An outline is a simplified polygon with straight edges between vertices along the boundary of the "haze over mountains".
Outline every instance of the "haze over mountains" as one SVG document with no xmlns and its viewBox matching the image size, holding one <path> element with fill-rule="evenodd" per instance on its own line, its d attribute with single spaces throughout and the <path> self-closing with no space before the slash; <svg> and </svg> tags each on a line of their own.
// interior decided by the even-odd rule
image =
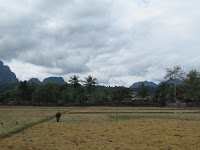
<svg viewBox="0 0 200 150">
<path fill-rule="evenodd" d="M 14 83 L 18 83 L 19 81 L 20 80 L 16 77 L 15 73 L 12 72 L 8 66 L 4 65 L 2 61 L 0 61 L 0 84 Z M 47 77 L 49 78 L 45 78 L 42 82 L 40 80 L 36 78 L 32 78 L 27 81 L 29 82 L 43 83 L 48 82 L 61 83 L 66 83 L 62 77 Z M 152 82 L 144 81 L 145 86 L 153 87 L 157 87 L 157 84 L 156 84 Z M 134 83 L 131 87 L 130 85 L 130 88 L 138 88 L 138 86 L 140 86 L 142 82 L 138 82 Z"/>
</svg>

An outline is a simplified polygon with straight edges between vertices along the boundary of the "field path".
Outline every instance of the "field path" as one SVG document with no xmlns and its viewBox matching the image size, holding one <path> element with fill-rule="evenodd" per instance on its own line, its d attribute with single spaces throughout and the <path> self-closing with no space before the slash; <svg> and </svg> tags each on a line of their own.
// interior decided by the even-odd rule
<svg viewBox="0 0 200 150">
<path fill-rule="evenodd" d="M 77 150 L 75 149 L 92 150 L 96 149 L 99 150 L 142 150 L 146 149 L 151 150 L 186 150 L 184 149 L 193 150 L 200 150 L 200 122 L 198 121 L 165 120 L 153 119 L 137 119 L 139 120 L 120 121 L 116 122 L 88 123 L 70 123 L 50 121 L 45 123 L 39 124 L 23 131 L 12 136 L 1 140 L 0 143 L 0 149 L 5 150 L 10 149 L 21 150 L 25 149 L 30 150 Z"/>
</svg>

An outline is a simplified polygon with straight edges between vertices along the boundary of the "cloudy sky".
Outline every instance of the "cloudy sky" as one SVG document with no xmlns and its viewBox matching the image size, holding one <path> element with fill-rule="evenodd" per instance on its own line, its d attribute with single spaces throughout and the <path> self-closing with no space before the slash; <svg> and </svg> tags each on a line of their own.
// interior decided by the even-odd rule
<svg viewBox="0 0 200 150">
<path fill-rule="evenodd" d="M 99 84 L 103 85 L 118 86 L 129 86 L 138 81 L 142 81 L 146 80 L 158 83 L 163 80 L 166 73 L 166 68 L 172 68 L 178 65 L 186 72 L 195 69 L 200 71 L 200 0 L 114 0 L 19 0 L 0 0 L 0 58 L 16 75 L 21 80 L 27 80 L 33 77 L 37 78 L 41 81 L 45 78 L 51 76 L 58 76 L 63 77 L 65 81 L 69 81 L 69 76 L 78 75 L 82 79 L 89 75 L 97 78 Z"/>
</svg>

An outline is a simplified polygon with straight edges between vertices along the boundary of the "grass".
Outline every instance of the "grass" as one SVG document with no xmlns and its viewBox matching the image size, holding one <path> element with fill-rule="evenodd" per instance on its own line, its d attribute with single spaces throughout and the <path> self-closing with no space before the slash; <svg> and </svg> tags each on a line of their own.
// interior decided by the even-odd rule
<svg viewBox="0 0 200 150">
<path fill-rule="evenodd" d="M 75 109 L 69 112 L 68 115 L 69 116 L 68 120 L 64 120 L 69 123 L 90 122 L 94 122 L 117 121 L 124 120 L 145 119 L 174 119 L 183 120 L 200 121 L 200 108 L 180 108 L 160 107 L 111 107 L 87 107 L 87 108 L 76 110 Z"/>
<path fill-rule="evenodd" d="M 63 108 L 39 107 L 0 107 L 0 139 L 12 135 L 37 124 L 45 122 L 54 118 L 57 111 L 62 111 L 60 112 L 64 113 L 69 110 L 65 108 L 63 110 Z"/>
<path fill-rule="evenodd" d="M 125 120 L 146 119 L 170 119 L 183 120 L 200 121 L 200 108 L 182 108 L 152 107 L 141 107 L 143 108 L 135 107 L 27 107 L 23 107 L 18 106 L 18 107 L 13 106 L 9 107 L 1 106 L 0 109 L 0 139 L 14 134 L 40 123 L 48 122 L 52 123 L 56 123 L 54 119 L 57 111 L 61 111 L 63 113 L 67 112 L 66 117 L 62 116 L 60 122 L 60 123 L 69 124 L 91 123 L 110 122 L 121 121 Z"/>
<path fill-rule="evenodd" d="M 137 114 L 119 114 L 111 115 L 109 116 L 112 121 L 128 120 L 143 119 L 172 119 L 181 120 L 196 121 L 200 121 L 200 114 L 194 113 L 196 114 L 188 113 L 190 114 L 183 113 L 185 114 L 178 114 L 172 113 L 174 114 L 162 113 L 163 114 L 154 113 L 148 114 L 150 113 L 145 114 L 143 113 L 139 114 L 139 113 Z"/>
<path fill-rule="evenodd" d="M 77 110 L 75 109 L 69 112 L 71 114 L 91 114 L 91 113 L 95 114 L 99 114 L 120 113 L 200 113 L 200 109 L 198 108 L 177 108 L 159 107 L 86 107 L 83 109 L 79 109 Z"/>
<path fill-rule="evenodd" d="M 53 119 L 54 118 L 56 117 L 54 116 L 50 116 L 52 117 L 49 117 L 39 121 L 26 124 L 27 123 L 24 123 L 21 125 L 15 128 L 14 128 L 7 132 L 2 132 L 0 135 L 0 139 L 11 136 L 12 135 L 20 132 L 28 128 L 41 123 L 46 122 Z M 61 112 L 64 113 L 66 112 Z"/>
<path fill-rule="evenodd" d="M 200 145 L 199 140 L 200 137 L 198 132 L 200 129 L 200 108 L 169 108 L 141 107 L 143 108 L 135 107 L 0 107 L 0 122 L 4 124 L 0 124 L 0 140 L 1 138 L 0 149 L 134 149 L 191 149 L 198 149 Z M 55 115 L 57 111 L 63 112 L 59 122 L 56 122 Z"/>
<path fill-rule="evenodd" d="M 125 120 L 146 119 L 172 119 L 183 120 L 200 121 L 200 110 L 195 108 L 166 108 L 159 108 L 145 107 L 147 108 L 142 107 L 141 110 L 137 107 L 138 108 L 132 107 L 117 107 L 119 108 L 113 107 L 87 107 L 83 108 L 75 109 L 69 111 L 66 116 L 67 117 L 61 117 L 60 123 L 69 124 L 93 123 L 108 122 L 121 121 Z M 52 123 L 55 123 L 53 119 L 48 122 Z"/>
<path fill-rule="evenodd" d="M 198 121 L 167 120 L 159 119 L 137 119 L 135 120 L 131 120 L 114 122 L 100 122 L 96 123 L 92 122 L 76 123 L 77 124 L 64 122 L 68 120 L 62 120 L 62 122 L 45 122 L 23 131 L 19 133 L 8 138 L 2 139 L 0 143 L 0 149 L 46 149 L 82 149 L 86 150 L 95 149 L 123 149 L 127 150 L 131 149 L 142 150 L 146 149 L 150 150 L 161 149 L 169 149 L 173 150 L 178 149 L 190 149 L 195 150 L 199 149 L 200 145 L 199 140 L 200 136 L 198 131 L 200 130 L 200 122 Z M 63 114 L 63 118 L 66 117 L 70 119 L 68 114 Z M 88 116 L 89 114 L 84 115 L 78 117 L 80 118 Z M 106 114 L 94 114 L 94 116 L 104 115 Z"/>
</svg>

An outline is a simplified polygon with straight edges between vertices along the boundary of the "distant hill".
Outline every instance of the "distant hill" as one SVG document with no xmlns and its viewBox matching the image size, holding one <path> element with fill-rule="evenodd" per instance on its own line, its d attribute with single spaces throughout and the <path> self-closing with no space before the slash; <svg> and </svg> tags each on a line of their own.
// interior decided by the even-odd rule
<svg viewBox="0 0 200 150">
<path fill-rule="evenodd" d="M 16 83 L 20 82 L 19 81 L 16 77 L 15 73 L 12 72 L 8 66 L 4 65 L 2 61 L 0 61 L 0 84 Z"/>
<path fill-rule="evenodd" d="M 144 85 L 150 87 L 157 87 L 158 85 L 153 82 L 143 81 Z M 131 87 L 130 85 L 130 88 L 137 88 L 141 85 L 142 81 L 134 83 Z"/>
<path fill-rule="evenodd" d="M 170 84 L 177 84 L 178 85 L 182 83 L 183 81 L 178 79 L 173 81 L 172 80 L 164 81 Z"/>
<path fill-rule="evenodd" d="M 40 80 L 36 78 L 32 78 L 28 80 L 28 83 L 35 82 L 36 83 L 44 83 L 48 82 L 59 83 L 66 83 L 62 77 L 47 77 L 49 78 L 45 78 L 42 82 L 40 82 Z"/>
<path fill-rule="evenodd" d="M 47 77 L 49 78 L 45 78 L 42 83 L 50 82 L 59 83 L 65 83 L 64 79 L 61 77 Z"/>
<path fill-rule="evenodd" d="M 40 79 L 34 78 L 30 78 L 32 79 L 28 80 L 28 83 L 34 82 L 37 83 L 42 83 L 38 80 Z"/>
</svg>

